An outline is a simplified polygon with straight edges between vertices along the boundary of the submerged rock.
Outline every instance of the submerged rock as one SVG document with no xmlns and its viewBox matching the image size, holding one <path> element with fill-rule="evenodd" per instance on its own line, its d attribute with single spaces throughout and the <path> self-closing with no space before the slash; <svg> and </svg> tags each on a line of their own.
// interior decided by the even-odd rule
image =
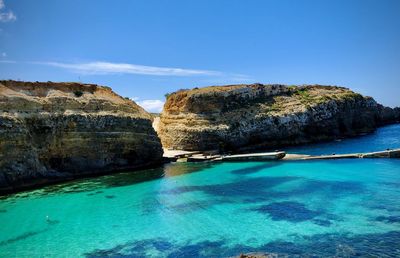
<svg viewBox="0 0 400 258">
<path fill-rule="evenodd" d="M 165 104 L 158 127 L 158 132 L 164 148 L 187 150 L 228 150 L 232 151 L 288 145 L 293 145 L 356 135 L 373 131 L 380 124 L 392 122 L 399 119 L 400 111 L 384 107 L 370 97 L 365 97 L 344 87 L 312 85 L 306 86 L 295 86 L 252 84 L 251 85 L 238 85 L 218 86 L 178 91 L 169 95 Z"/>
<path fill-rule="evenodd" d="M 104 173 L 120 170 L 133 169 L 159 163 L 162 156 L 162 150 L 160 141 L 151 125 L 151 116 L 135 103 L 116 94 L 109 88 L 92 84 L 39 82 L 0 81 L 0 191 L 14 190 L 26 187 L 86 175 Z"/>
</svg>

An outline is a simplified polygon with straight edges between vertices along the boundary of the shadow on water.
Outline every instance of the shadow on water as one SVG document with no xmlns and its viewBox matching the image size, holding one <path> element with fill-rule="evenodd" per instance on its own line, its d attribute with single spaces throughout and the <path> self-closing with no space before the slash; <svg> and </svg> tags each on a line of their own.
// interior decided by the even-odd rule
<svg viewBox="0 0 400 258">
<path fill-rule="evenodd" d="M 263 214 L 268 214 L 272 219 L 277 221 L 284 220 L 292 222 L 300 222 L 310 220 L 318 216 L 323 212 L 318 211 L 314 211 L 309 209 L 303 204 L 298 202 L 288 201 L 282 202 L 276 202 L 264 205 L 250 210 L 256 211 Z"/>
<path fill-rule="evenodd" d="M 260 206 L 249 210 L 254 211 L 259 213 L 268 215 L 272 220 L 279 221 L 283 220 L 295 223 L 299 222 L 310 221 L 320 226 L 329 227 L 332 223 L 325 218 L 333 219 L 334 217 L 321 210 L 310 210 L 302 203 L 291 201 L 284 201 L 280 202 L 275 202 L 265 205 Z"/>
<path fill-rule="evenodd" d="M 172 211 L 180 213 L 184 213 L 196 211 L 201 210 L 206 210 L 215 205 L 220 205 L 226 203 L 230 203 L 229 201 L 225 200 L 207 200 L 205 201 L 193 201 L 191 202 L 168 206 L 168 209 Z"/>
<path fill-rule="evenodd" d="M 267 215 L 273 220 L 284 220 L 293 223 L 308 221 L 317 225 L 325 227 L 331 226 L 332 222 L 341 220 L 341 218 L 329 213 L 325 212 L 324 206 L 314 210 L 309 209 L 302 203 L 294 201 L 286 201 L 295 198 L 307 198 L 306 196 L 318 193 L 329 199 L 334 199 L 362 193 L 366 190 L 364 186 L 361 182 L 315 180 L 311 180 L 300 177 L 258 177 L 254 178 L 242 178 L 241 180 L 224 184 L 200 185 L 179 186 L 166 190 L 160 192 L 160 194 L 173 195 L 178 195 L 198 191 L 213 197 L 206 201 L 191 201 L 175 205 L 167 205 L 167 207 L 160 207 L 160 205 L 149 205 L 148 213 L 154 211 L 154 207 L 165 209 L 166 208 L 175 212 L 184 213 L 207 209 L 213 206 L 229 203 L 243 203 L 260 204 L 249 210 Z M 299 182 L 295 188 L 291 187 L 287 190 L 280 190 L 279 186 L 282 184 L 295 181 Z M 249 209 L 245 209 L 246 213 Z"/>
<path fill-rule="evenodd" d="M 392 187 L 396 189 L 399 189 L 400 187 L 400 182 L 383 182 L 380 184 L 387 186 Z"/>
<path fill-rule="evenodd" d="M 10 200 L 16 198 L 31 198 L 35 196 L 45 196 L 59 194 L 75 193 L 88 192 L 87 196 L 91 196 L 102 193 L 101 189 L 125 186 L 158 179 L 164 177 L 177 176 L 201 171 L 210 168 L 215 164 L 207 163 L 169 163 L 171 164 L 166 164 L 161 167 L 157 168 L 142 170 L 131 172 L 124 172 L 115 174 L 100 176 L 95 178 L 83 179 L 79 179 L 69 182 L 48 186 L 41 189 L 18 193 L 11 195 L 2 197 L 2 199 Z"/>
<path fill-rule="evenodd" d="M 42 229 L 44 230 L 33 231 L 27 232 L 18 236 L 0 242 L 0 246 L 4 246 L 10 244 L 23 240 L 24 240 L 37 235 L 40 234 L 44 233 L 48 231 L 48 229 Z"/>
<path fill-rule="evenodd" d="M 231 171 L 232 174 L 243 175 L 247 174 L 251 174 L 259 172 L 265 169 L 267 169 L 282 165 L 284 163 L 280 162 L 273 161 L 269 161 L 267 162 L 263 162 L 263 163 L 259 165 L 253 166 L 237 169 Z"/>
<path fill-rule="evenodd" d="M 385 200 L 382 200 L 382 202 L 378 204 L 374 203 L 373 204 L 369 204 L 365 205 L 367 208 L 372 209 L 381 210 L 389 212 L 396 212 L 400 211 L 400 207 L 393 207 L 393 205 L 389 203 L 385 203 Z"/>
<path fill-rule="evenodd" d="M 205 201 L 190 201 L 176 205 L 167 205 L 165 207 L 159 204 L 149 204 L 146 212 L 150 212 L 156 208 L 167 209 L 182 213 L 190 212 L 209 208 L 213 206 L 229 203 L 235 203 L 266 204 L 249 209 L 253 211 L 268 215 L 274 220 L 285 220 L 291 222 L 299 222 L 309 220 L 313 223 L 321 226 L 328 227 L 331 225 L 331 220 L 341 220 L 336 216 L 325 212 L 323 207 L 316 210 L 310 210 L 304 204 L 287 200 L 293 198 L 305 197 L 317 193 L 331 199 L 345 197 L 349 195 L 359 194 L 365 191 L 364 185 L 359 182 L 351 182 L 315 180 L 310 180 L 300 177 L 258 177 L 254 178 L 242 178 L 241 180 L 224 184 L 200 185 L 196 185 L 180 186 L 158 192 L 161 194 L 172 195 L 178 195 L 198 191 L 210 196 L 209 200 Z M 294 181 L 299 181 L 295 188 L 291 187 L 287 190 L 281 190 L 277 187 L 285 183 Z M 275 201 L 270 204 L 265 202 Z M 282 200 L 281 202 L 276 200 Z"/>
<path fill-rule="evenodd" d="M 299 177 L 291 177 L 268 177 L 246 178 L 239 181 L 231 182 L 224 184 L 201 185 L 183 186 L 176 187 L 168 190 L 163 191 L 160 193 L 167 194 L 181 194 L 189 192 L 200 191 L 209 195 L 217 196 L 236 197 L 258 197 L 262 196 L 268 198 L 265 194 L 271 188 L 281 184 L 295 180 L 300 179 Z"/>
<path fill-rule="evenodd" d="M 374 219 L 377 221 L 388 223 L 390 224 L 395 223 L 400 223 L 400 216 L 379 216 Z"/>
<path fill-rule="evenodd" d="M 51 219 L 47 217 L 46 220 L 46 222 L 49 227 L 40 230 L 34 231 L 30 231 L 17 236 L 13 238 L 8 239 L 3 241 L 0 241 L 0 247 L 30 238 L 35 236 L 41 234 L 48 232 L 51 228 L 51 227 L 60 223 L 60 221 L 58 220 Z"/>
<path fill-rule="evenodd" d="M 207 210 L 214 206 L 228 203 L 232 203 L 233 202 L 227 199 L 208 199 L 210 200 L 205 200 L 191 201 L 179 204 L 172 205 L 166 204 L 168 205 L 163 205 L 159 203 L 156 204 L 158 205 L 154 205 L 154 203 L 150 203 L 146 202 L 141 208 L 142 212 L 142 215 L 145 215 L 153 213 L 157 210 L 168 210 L 177 213 L 186 213 L 193 212 L 201 210 Z"/>
<path fill-rule="evenodd" d="M 283 241 L 284 240 L 269 242 L 257 247 L 239 244 L 235 245 L 224 239 L 216 241 L 187 242 L 183 244 L 177 244 L 168 239 L 162 238 L 158 238 L 134 241 L 119 245 L 109 249 L 97 250 L 85 254 L 87 258 L 102 257 L 147 257 L 151 255 L 158 257 L 224 257 L 237 256 L 242 253 L 253 252 L 258 252 L 272 254 L 276 257 L 382 257 L 398 257 L 400 254 L 400 231 L 391 231 L 393 232 L 370 234 L 349 235 L 337 234 L 319 234 L 308 237 L 304 237 L 295 242 Z"/>
<path fill-rule="evenodd" d="M 288 191 L 276 191 L 271 193 L 271 197 L 278 198 L 286 198 L 298 196 L 307 195 L 314 193 L 319 192 L 323 193 L 327 198 L 337 198 L 342 196 L 360 194 L 366 191 L 366 189 L 363 183 L 355 181 L 337 181 L 315 180 L 316 179 L 311 180 L 307 179 L 300 186 L 293 188 Z"/>
<path fill-rule="evenodd" d="M 256 202 L 265 201 L 278 198 L 285 198 L 296 197 L 304 195 L 308 195 L 316 192 L 320 192 L 331 198 L 336 198 L 344 195 L 359 194 L 365 191 L 365 187 L 361 182 L 313 180 L 309 180 L 301 177 L 285 176 L 287 177 L 266 177 L 244 178 L 238 181 L 223 184 L 201 185 L 180 186 L 159 192 L 162 194 L 172 194 L 176 195 L 190 192 L 199 191 L 212 196 L 230 197 L 234 197 L 241 202 Z M 273 188 L 282 184 L 296 180 L 301 180 L 299 185 L 287 191 L 278 190 Z"/>
</svg>

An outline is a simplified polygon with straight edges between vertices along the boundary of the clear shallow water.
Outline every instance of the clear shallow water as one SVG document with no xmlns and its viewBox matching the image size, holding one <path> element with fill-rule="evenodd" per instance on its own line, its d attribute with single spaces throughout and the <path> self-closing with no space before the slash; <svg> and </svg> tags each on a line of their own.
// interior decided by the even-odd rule
<svg viewBox="0 0 400 258">
<path fill-rule="evenodd" d="M 13 195 L 0 200 L 0 257 L 102 257 L 106 256 L 151 257 L 220 257 L 237 255 L 243 252 L 261 251 L 280 254 L 322 256 L 365 256 L 369 254 L 381 257 L 400 257 L 400 160 L 368 159 L 351 160 L 310 161 L 304 162 L 269 162 L 178 164 L 168 164 L 162 168 L 143 171 L 140 176 L 127 173 L 77 181 Z M 379 132 L 371 142 L 368 137 L 366 141 L 351 146 L 372 146 L 379 137 Z"/>
</svg>

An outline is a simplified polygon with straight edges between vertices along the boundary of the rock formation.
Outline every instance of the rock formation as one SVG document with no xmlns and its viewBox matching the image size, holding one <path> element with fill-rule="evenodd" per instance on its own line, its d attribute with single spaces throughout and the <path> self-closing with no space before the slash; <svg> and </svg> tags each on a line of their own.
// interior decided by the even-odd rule
<svg viewBox="0 0 400 258">
<path fill-rule="evenodd" d="M 11 191 L 31 186 L 83 176 L 137 168 L 159 163 L 162 156 L 162 150 L 160 141 L 151 125 L 151 116 L 133 101 L 120 97 L 109 88 L 92 84 L 39 82 L 0 81 L 0 191 Z"/>
<path fill-rule="evenodd" d="M 211 150 L 234 151 L 250 149 L 261 147 L 266 148 L 271 148 L 284 145 L 292 145 L 350 136 L 372 131 L 380 124 L 392 122 L 399 118 L 400 112 L 377 104 L 375 100 L 370 97 L 365 97 L 342 87 L 313 85 L 305 86 L 294 86 L 254 84 L 250 85 L 238 85 L 218 86 L 178 91 L 169 95 L 165 104 L 158 127 L 158 133 L 164 148 L 187 150 Z"/>
</svg>

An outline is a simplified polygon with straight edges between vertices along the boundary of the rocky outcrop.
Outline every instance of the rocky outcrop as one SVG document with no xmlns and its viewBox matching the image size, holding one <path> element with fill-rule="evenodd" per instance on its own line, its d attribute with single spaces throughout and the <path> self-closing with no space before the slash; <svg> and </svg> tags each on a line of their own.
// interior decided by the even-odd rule
<svg viewBox="0 0 400 258">
<path fill-rule="evenodd" d="M 285 145 L 292 145 L 350 136 L 373 131 L 379 124 L 392 122 L 399 118 L 398 111 L 378 105 L 372 98 L 363 96 L 342 87 L 313 85 L 307 86 L 295 86 L 255 84 L 251 85 L 235 85 L 198 88 L 191 90 L 181 90 L 169 95 L 160 118 L 158 133 L 165 148 L 189 150 L 210 150 L 214 149 L 236 151 L 256 148 L 275 147 Z"/>
<path fill-rule="evenodd" d="M 160 141 L 151 125 L 151 116 L 131 100 L 120 97 L 109 88 L 92 84 L 39 82 L 0 81 L 0 191 L 11 191 L 36 185 L 88 175 L 138 168 L 159 163 L 162 156 L 162 150 Z"/>
<path fill-rule="evenodd" d="M 393 115 L 391 116 L 393 116 L 395 121 L 400 122 L 400 107 L 395 107 L 397 108 L 391 109 L 393 113 Z M 388 122 L 390 123 L 394 120 L 392 119 L 392 120 Z"/>
<path fill-rule="evenodd" d="M 381 124 L 385 124 L 389 123 L 398 122 L 400 121 L 400 108 L 395 108 L 385 107 L 379 104 L 377 105 L 377 109 L 379 120 L 379 121 Z"/>
</svg>

